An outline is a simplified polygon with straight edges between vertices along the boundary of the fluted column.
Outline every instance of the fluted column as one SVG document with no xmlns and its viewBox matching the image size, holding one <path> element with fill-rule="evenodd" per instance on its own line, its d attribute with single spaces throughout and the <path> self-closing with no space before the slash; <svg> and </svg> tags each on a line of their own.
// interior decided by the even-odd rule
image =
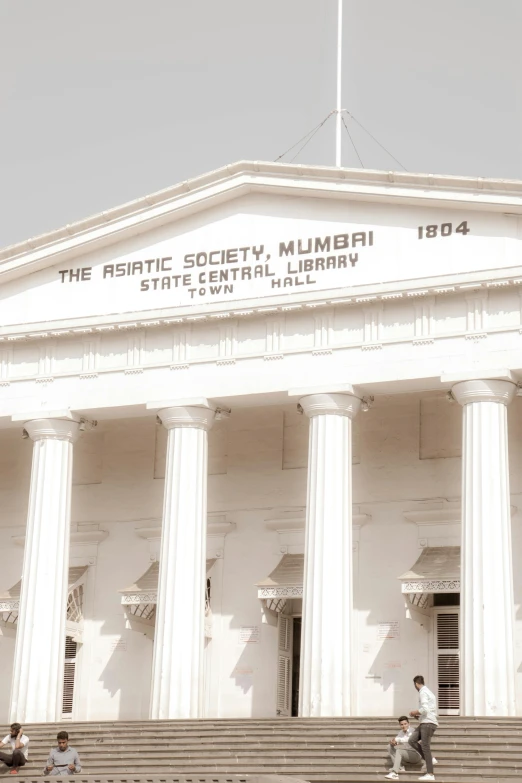
<svg viewBox="0 0 522 783">
<path fill-rule="evenodd" d="M 171 407 L 160 410 L 158 414 L 163 424 L 168 430 L 168 437 L 157 610 L 153 660 L 151 715 L 152 719 L 202 718 L 202 661 L 204 642 L 204 586 L 207 506 L 208 432 L 215 418 L 215 412 L 211 407 L 203 406 Z"/>
<path fill-rule="evenodd" d="M 310 420 L 306 530 L 300 685 L 300 715 L 305 717 L 350 716 L 352 709 L 352 481 L 352 420 L 359 410 L 361 400 L 348 393 L 319 394 L 304 396 L 299 402 Z"/>
<path fill-rule="evenodd" d="M 25 423 L 25 431 L 34 442 L 20 604 L 17 628 L 10 712 L 10 721 L 27 722 L 51 722 L 61 719 L 63 686 L 65 630 L 68 577 L 73 444 L 80 435 L 79 422 L 65 419 L 40 419 Z"/>
<path fill-rule="evenodd" d="M 461 657 L 460 679 L 461 687 L 461 712 L 467 716 L 512 716 L 516 714 L 515 697 L 514 636 L 513 631 L 514 613 L 507 419 L 507 407 L 516 393 L 515 383 L 503 380 L 472 380 L 458 383 L 452 387 L 452 395 L 463 407 L 462 498 Z"/>
</svg>

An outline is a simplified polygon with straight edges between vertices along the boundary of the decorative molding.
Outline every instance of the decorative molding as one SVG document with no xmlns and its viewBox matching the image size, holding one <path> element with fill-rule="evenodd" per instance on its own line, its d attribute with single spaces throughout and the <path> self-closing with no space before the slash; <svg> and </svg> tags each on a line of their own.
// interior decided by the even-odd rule
<svg viewBox="0 0 522 783">
<path fill-rule="evenodd" d="M 330 353 L 332 352 L 328 349 L 332 341 L 333 325 L 332 311 L 321 311 L 314 315 L 314 349 L 311 355 L 320 355 L 325 352 Z"/>
<path fill-rule="evenodd" d="M 282 555 L 287 554 L 303 554 L 305 543 L 306 509 L 289 510 L 288 516 L 283 516 L 276 518 L 265 519 L 264 524 L 265 528 L 273 532 L 277 533 L 278 537 L 277 553 Z M 359 542 L 361 528 L 371 520 L 371 515 L 362 513 L 352 513 L 352 541 L 357 550 Z"/>
<path fill-rule="evenodd" d="M 94 545 L 96 546 L 106 539 L 109 535 L 108 531 L 90 528 L 84 529 L 80 526 L 76 529 L 71 530 L 70 537 L 70 545 L 89 546 Z M 22 535 L 14 536 L 11 539 L 15 545 L 23 547 L 25 544 L 25 534 Z"/>
<path fill-rule="evenodd" d="M 226 515 L 209 515 L 207 518 L 207 535 L 216 536 L 225 536 L 232 532 L 236 529 L 236 524 L 228 521 L 227 522 Z"/>
<path fill-rule="evenodd" d="M 54 359 L 55 343 L 53 339 L 49 339 L 40 345 L 39 352 L 38 375 L 42 377 L 37 379 L 37 382 L 46 382 L 52 379 Z"/>
<path fill-rule="evenodd" d="M 55 378 L 51 377 L 36 377 L 34 381 L 38 384 L 48 384 L 53 382 Z"/>
<path fill-rule="evenodd" d="M 0 352 L 0 386 L 10 386 L 9 377 L 9 370 L 13 355 L 13 348 L 3 348 Z"/>
<path fill-rule="evenodd" d="M 415 339 L 412 341 L 412 345 L 415 346 L 422 346 L 434 344 L 435 341 L 434 338 L 423 338 L 421 339 Z"/>
<path fill-rule="evenodd" d="M 480 333 L 466 333 L 464 336 L 465 340 L 470 340 L 476 342 L 478 342 L 483 339 L 487 338 L 488 334 L 484 332 Z"/>
<path fill-rule="evenodd" d="M 382 347 L 381 339 L 383 305 L 381 301 L 372 306 L 363 308 L 364 322 L 364 328 L 363 349 L 370 350 L 377 346 Z M 365 302 L 372 301 L 376 297 L 370 297 L 366 298 L 358 298 L 357 302 Z"/>
<path fill-rule="evenodd" d="M 376 343 L 372 344 L 362 344 L 360 348 L 364 351 L 381 350 L 384 346 L 380 343 Z"/>
<path fill-rule="evenodd" d="M 282 358 L 280 352 L 282 348 L 282 339 L 284 318 L 281 316 L 276 317 L 271 317 L 267 318 L 265 326 L 266 331 L 265 344 L 265 358 L 279 358 L 278 355 Z"/>
<path fill-rule="evenodd" d="M 144 370 L 142 367 L 134 367 L 132 368 L 128 368 L 124 370 L 124 374 L 127 375 L 132 375 L 143 374 Z"/>
<path fill-rule="evenodd" d="M 284 358 L 284 354 L 264 354 L 263 359 L 266 361 L 277 360 L 281 360 Z M 522 334 L 522 329 L 521 332 Z"/>
<path fill-rule="evenodd" d="M 148 591 L 139 593 L 123 595 L 120 602 L 124 605 L 157 604 L 157 591 Z"/>
<path fill-rule="evenodd" d="M 303 585 L 293 585 L 291 586 L 263 587 L 258 589 L 258 597 L 261 599 L 288 598 L 303 598 Z"/>
<path fill-rule="evenodd" d="M 473 339 L 473 334 L 479 339 L 486 336 L 485 331 L 487 327 L 487 290 L 478 288 L 480 289 L 466 295 L 466 300 L 468 309 L 467 314 L 467 318 L 466 339 Z"/>
<path fill-rule="evenodd" d="M 99 354 L 100 338 L 95 335 L 84 339 L 83 342 L 82 370 L 81 378 L 85 377 L 88 378 L 97 377 L 97 372 L 99 361 Z"/>
<path fill-rule="evenodd" d="M 405 520 L 421 526 L 460 524 L 461 520 L 461 509 L 459 505 L 451 508 L 447 508 L 420 510 L 408 510 L 403 512 L 403 516 Z"/>
<path fill-rule="evenodd" d="M 171 369 L 188 369 L 188 362 L 190 351 L 191 327 L 186 326 L 182 328 L 174 328 L 172 335 L 172 362 Z"/>
<path fill-rule="evenodd" d="M 332 349 L 322 349 L 320 350 L 313 350 L 312 352 L 312 356 L 319 356 L 330 355 L 334 354 Z"/>
<path fill-rule="evenodd" d="M 219 355 L 215 365 L 235 364 L 235 359 L 234 357 L 237 352 L 237 321 L 233 320 L 230 320 L 226 323 L 220 324 L 219 331 Z"/>
<path fill-rule="evenodd" d="M 415 345 L 429 344 L 426 341 L 430 339 L 433 328 L 434 297 L 428 295 L 428 290 L 422 293 L 422 298 L 418 301 L 414 302 L 415 319 L 414 324 L 414 333 L 415 339 L 412 343 Z"/>
<path fill-rule="evenodd" d="M 207 525 L 206 548 L 208 558 L 223 559 L 225 540 L 227 535 L 236 529 L 235 523 L 226 520 L 226 514 L 209 514 L 207 517 Z M 147 520 L 150 524 L 135 528 L 135 534 L 149 542 L 149 556 L 152 563 L 159 558 L 161 543 L 161 520 L 157 519 Z"/>
<path fill-rule="evenodd" d="M 12 612 L 19 611 L 20 605 L 20 599 L 15 599 L 11 600 L 4 600 L 0 601 L 0 612 Z"/>
<path fill-rule="evenodd" d="M 186 313 L 176 317 L 172 316 L 154 320 L 145 314 L 134 322 L 118 321 L 103 324 L 89 323 L 95 320 L 97 316 L 85 317 L 85 326 L 69 329 L 63 328 L 51 332 L 38 329 L 31 331 L 7 333 L 0 336 L 0 342 L 11 342 L 47 338 L 51 333 L 53 337 L 59 338 L 77 334 L 91 334 L 95 337 L 106 332 L 139 328 L 160 328 L 174 323 L 188 325 L 194 322 L 210 320 L 217 317 L 219 311 L 196 316 Z M 355 306 L 372 302 L 384 302 L 392 298 L 413 297 L 430 295 L 439 296 L 469 292 L 469 287 L 465 284 L 450 286 L 435 285 L 426 289 L 399 289 L 366 297 L 354 297 L 336 296 L 334 292 L 327 302 L 328 306 L 350 305 Z M 301 310 L 316 306 L 324 306 L 324 300 L 318 301 L 317 305 L 312 300 L 303 303 L 285 307 L 278 306 L 270 307 L 261 305 L 248 312 L 255 316 L 262 316 L 267 313 L 274 313 L 292 310 Z M 488 287 L 522 286 L 522 276 L 516 278 L 510 277 L 487 281 L 475 285 L 476 290 L 486 296 Z M 226 310 L 231 317 L 242 315 L 242 310 L 234 311 Z M 498 331 L 511 331 L 511 328 L 502 327 Z M 520 328 L 521 321 L 516 328 Z"/>
<path fill-rule="evenodd" d="M 401 586 L 401 591 L 403 594 L 434 593 L 460 593 L 461 579 L 420 579 L 418 580 L 404 581 Z"/>
<path fill-rule="evenodd" d="M 231 358 L 229 359 L 219 359 L 215 361 L 216 366 L 223 366 L 234 365 L 236 364 L 236 360 L 235 358 Z"/>
<path fill-rule="evenodd" d="M 90 373 L 83 373 L 79 375 L 79 379 L 81 380 L 92 379 L 97 379 L 99 376 L 97 372 L 92 372 Z"/>
</svg>

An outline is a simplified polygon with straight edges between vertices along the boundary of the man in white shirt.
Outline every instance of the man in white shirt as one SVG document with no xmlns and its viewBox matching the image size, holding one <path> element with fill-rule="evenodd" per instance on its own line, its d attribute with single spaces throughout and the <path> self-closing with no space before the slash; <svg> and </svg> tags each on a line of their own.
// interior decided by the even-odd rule
<svg viewBox="0 0 522 783">
<path fill-rule="evenodd" d="M 389 745 L 389 756 L 392 762 L 392 768 L 385 778 L 391 780 L 399 780 L 399 772 L 405 772 L 404 763 L 417 764 L 422 761 L 420 754 L 409 745 L 409 740 L 415 731 L 410 725 L 408 718 L 406 716 L 402 716 L 398 719 L 401 729 L 395 738 L 391 739 Z"/>
<path fill-rule="evenodd" d="M 10 728 L 10 733 L 5 736 L 0 746 L 0 748 L 8 746 L 11 748 L 11 753 L 0 752 L 0 759 L 6 766 L 10 767 L 10 774 L 17 774 L 20 767 L 26 764 L 28 757 L 28 750 L 29 738 L 23 732 L 22 726 L 18 723 L 13 723 Z"/>
<path fill-rule="evenodd" d="M 420 781 L 435 781 L 433 770 L 433 765 L 438 762 L 433 759 L 431 751 L 431 739 L 438 726 L 437 707 L 436 697 L 425 685 L 423 676 L 417 675 L 413 680 L 414 684 L 419 696 L 419 708 L 410 712 L 410 716 L 415 717 L 419 719 L 419 725 L 408 741 L 410 745 L 415 750 L 423 757 L 426 763 L 426 774 L 419 778 Z"/>
</svg>

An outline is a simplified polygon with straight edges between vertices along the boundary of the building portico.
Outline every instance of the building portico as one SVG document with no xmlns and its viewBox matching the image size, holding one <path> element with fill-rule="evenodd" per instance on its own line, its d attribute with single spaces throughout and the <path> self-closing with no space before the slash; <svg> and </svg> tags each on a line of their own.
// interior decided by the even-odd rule
<svg viewBox="0 0 522 783">
<path fill-rule="evenodd" d="M 522 530 L 522 413 L 518 399 L 522 370 L 522 256 L 519 250 L 522 184 L 444 178 L 253 164 L 238 165 L 0 254 L 0 288 L 5 305 L 0 335 L 0 562 L 0 661 L 14 683 L 1 705 L 20 721 L 162 718 L 380 715 L 404 711 L 414 674 L 425 673 L 448 712 L 495 716 L 522 715 L 522 626 L 516 614 L 522 593 L 516 562 Z M 81 592 L 70 574 L 82 568 Z M 35 664 L 34 648 L 45 650 Z"/>
</svg>

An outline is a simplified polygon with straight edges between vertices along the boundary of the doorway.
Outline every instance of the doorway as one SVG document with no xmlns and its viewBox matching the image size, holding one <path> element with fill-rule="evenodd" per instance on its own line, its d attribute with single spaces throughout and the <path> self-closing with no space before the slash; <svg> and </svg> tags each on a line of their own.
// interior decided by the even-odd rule
<svg viewBox="0 0 522 783">
<path fill-rule="evenodd" d="M 299 694 L 300 672 L 301 631 L 302 625 L 302 616 L 297 616 L 293 618 L 293 639 L 292 662 L 292 684 L 291 717 L 298 717 L 299 713 Z"/>
<path fill-rule="evenodd" d="M 278 657 L 277 680 L 277 696 L 276 703 L 277 715 L 283 717 L 298 717 L 299 709 L 300 657 L 302 619 L 301 615 L 294 615 L 282 611 L 278 616 Z"/>
<path fill-rule="evenodd" d="M 459 631 L 460 609 L 459 605 L 447 606 L 439 606 L 433 608 L 435 631 L 434 637 L 435 649 L 435 669 L 437 681 L 437 696 L 440 715 L 460 715 L 460 662 Z"/>
</svg>

